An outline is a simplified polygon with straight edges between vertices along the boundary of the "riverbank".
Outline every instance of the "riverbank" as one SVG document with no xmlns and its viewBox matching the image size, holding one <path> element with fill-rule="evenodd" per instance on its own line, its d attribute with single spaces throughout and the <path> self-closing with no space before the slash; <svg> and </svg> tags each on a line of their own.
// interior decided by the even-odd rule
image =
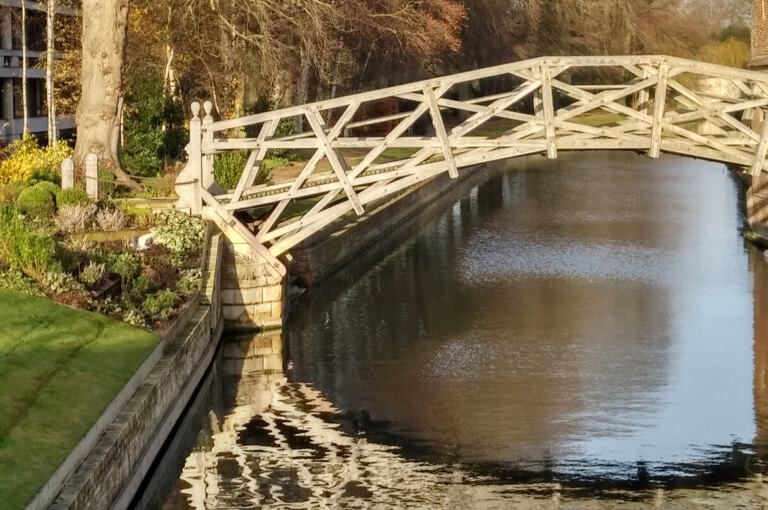
<svg viewBox="0 0 768 510">
<path fill-rule="evenodd" d="M 74 310 L 45 299 L 14 292 L 0 290 L 0 380 L 0 499 L 6 509 L 20 509 L 25 507 L 77 445 L 159 342 L 158 336 L 99 314 Z"/>
</svg>

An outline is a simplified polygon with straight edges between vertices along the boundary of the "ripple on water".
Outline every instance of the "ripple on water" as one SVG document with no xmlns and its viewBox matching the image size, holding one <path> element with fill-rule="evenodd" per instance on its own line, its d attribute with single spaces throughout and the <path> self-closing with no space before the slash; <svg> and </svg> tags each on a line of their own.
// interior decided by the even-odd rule
<svg viewBox="0 0 768 510">
<path fill-rule="evenodd" d="M 630 246 L 610 244 L 586 243 L 548 239 L 545 243 L 514 240 L 513 236 L 499 234 L 486 230 L 479 230 L 459 258 L 459 273 L 464 283 L 488 283 L 510 278 L 517 279 L 536 277 L 576 280 L 596 280 L 647 283 L 658 283 L 667 279 L 667 269 L 676 265 L 677 259 L 673 253 L 665 250 L 635 245 Z M 602 261 L 595 265 L 595 260 Z"/>
</svg>

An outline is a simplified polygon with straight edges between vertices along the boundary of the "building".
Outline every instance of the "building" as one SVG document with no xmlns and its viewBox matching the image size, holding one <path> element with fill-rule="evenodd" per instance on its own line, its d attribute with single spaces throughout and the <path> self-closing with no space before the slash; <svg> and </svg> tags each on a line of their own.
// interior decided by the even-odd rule
<svg viewBox="0 0 768 510">
<path fill-rule="evenodd" d="M 750 68 L 763 70 L 768 68 L 768 1 L 764 0 L 752 0 L 752 16 L 751 39 L 751 55 L 749 65 Z"/>
<path fill-rule="evenodd" d="M 23 131 L 22 84 L 22 47 L 18 20 L 22 0 L 0 0 L 0 142 L 7 143 L 20 137 Z M 38 60 L 45 57 L 46 41 L 46 6 L 35 1 L 24 1 L 27 8 L 27 62 L 28 122 L 29 131 L 33 133 L 43 142 L 47 140 L 48 123 L 46 99 L 45 70 L 36 68 Z M 64 137 L 75 128 L 74 119 L 70 117 L 57 119 L 57 128 Z M 64 8 L 57 8 L 57 15 L 76 15 L 75 10 Z"/>
</svg>

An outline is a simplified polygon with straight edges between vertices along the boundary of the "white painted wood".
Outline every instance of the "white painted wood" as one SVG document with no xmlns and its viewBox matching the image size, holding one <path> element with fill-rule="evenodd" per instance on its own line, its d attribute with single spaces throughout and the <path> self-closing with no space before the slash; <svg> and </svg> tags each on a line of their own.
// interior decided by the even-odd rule
<svg viewBox="0 0 768 510">
<path fill-rule="evenodd" d="M 332 167 L 337 177 L 349 199 L 356 214 L 361 215 L 364 213 L 364 209 L 347 175 L 349 170 L 344 159 L 335 149 L 331 144 L 323 129 L 323 120 L 321 116 L 317 111 L 311 110 L 305 110 L 305 115 L 315 133 L 319 143 L 325 152 L 325 155 Z"/>
<path fill-rule="evenodd" d="M 543 115 L 545 123 L 547 154 L 549 159 L 555 159 L 557 156 L 557 149 L 555 131 L 556 128 L 554 120 L 554 105 L 552 89 L 552 80 L 550 68 L 547 64 L 542 64 L 540 72 L 542 83 L 541 87 L 543 106 Z"/>
<path fill-rule="evenodd" d="M 204 124 L 205 135 L 199 146 L 201 157 L 232 150 L 251 150 L 251 158 L 235 192 L 206 197 L 206 202 L 215 201 L 220 216 L 234 219 L 233 211 L 271 205 L 271 212 L 261 220 L 258 234 L 249 241 L 276 257 L 352 210 L 361 215 L 364 206 L 445 172 L 455 177 L 460 170 L 480 163 L 541 152 L 552 158 L 561 150 L 647 150 L 652 158 L 664 151 L 744 166 L 759 174 L 768 150 L 765 131 L 758 134 L 742 121 L 756 109 L 768 106 L 768 75 L 662 56 L 544 57 L 390 88 L 236 119 Z M 253 186 L 253 177 L 267 150 L 282 148 L 315 150 L 299 176 L 286 182 Z M 509 90 L 462 101 L 443 96 L 453 85 L 484 78 L 507 75 L 522 80 Z M 727 77 L 742 94 L 742 98 L 725 98 L 693 90 L 674 78 L 685 72 L 710 77 Z M 615 67 L 626 71 L 618 81 L 571 85 L 556 77 L 566 69 L 583 67 Z M 352 121 L 362 102 L 394 97 L 417 103 L 411 111 Z M 276 138 L 265 127 L 278 124 L 282 118 L 306 114 L 311 130 L 295 135 Z M 320 200 L 300 218 L 288 222 L 280 220 L 291 201 L 316 197 Z M 257 139 L 215 137 L 208 135 L 253 124 L 264 124 Z M 435 133 L 425 136 L 409 134 L 410 127 L 429 112 Z M 351 128 L 378 125 L 388 129 L 380 136 L 349 136 Z M 448 128 L 441 111 L 470 112 L 468 118 Z M 554 89 L 576 101 L 560 109 L 554 106 Z M 331 129 L 325 125 L 324 117 L 330 118 L 331 109 L 345 108 L 343 115 Z M 408 149 L 394 161 L 376 162 L 388 149 Z M 363 158 L 350 169 L 341 151 L 357 151 Z M 534 115 L 518 104 L 534 93 Z M 328 158 L 333 172 L 316 172 L 322 157 Z M 485 125 L 497 128 L 486 136 L 469 135 Z M 675 91 L 675 107 L 665 108 L 669 89 Z M 706 121 L 713 135 L 703 136 L 696 127 Z M 615 117 L 591 117 L 594 112 L 611 112 Z M 650 111 L 651 87 L 655 87 L 654 108 Z"/>
<path fill-rule="evenodd" d="M 243 172 L 232 197 L 233 202 L 239 200 L 242 196 L 244 189 L 253 183 L 257 175 L 261 165 L 269 149 L 263 145 L 266 139 L 272 136 L 275 132 L 279 124 L 278 118 L 264 122 L 255 146 L 251 152 Z"/>
<path fill-rule="evenodd" d="M 453 178 L 458 178 L 458 171 L 441 113 L 435 97 L 434 91 L 431 86 L 425 85 L 423 91 L 425 97 L 429 108 L 432 119 L 432 123 L 441 146 L 450 177 Z"/>
<path fill-rule="evenodd" d="M 654 100 L 654 106 L 653 123 L 650 147 L 648 154 L 649 158 L 658 158 L 660 153 L 664 114 L 666 108 L 667 88 L 667 84 L 669 77 L 669 66 L 663 62 L 659 68 L 657 85 Z"/>
</svg>

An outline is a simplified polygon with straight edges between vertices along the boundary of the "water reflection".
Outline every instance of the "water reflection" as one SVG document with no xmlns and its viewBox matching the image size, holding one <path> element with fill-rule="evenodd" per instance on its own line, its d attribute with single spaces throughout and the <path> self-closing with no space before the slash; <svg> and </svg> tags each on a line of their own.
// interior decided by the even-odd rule
<svg viewBox="0 0 768 510">
<path fill-rule="evenodd" d="M 716 165 L 671 158 L 662 165 L 626 155 L 602 154 L 575 157 L 499 176 L 476 188 L 423 232 L 374 267 L 361 269 L 356 278 L 332 280 L 314 291 L 289 323 L 287 337 L 298 380 L 313 382 L 343 410 L 368 412 L 373 420 L 389 422 L 399 433 L 429 442 L 445 456 L 462 462 L 500 464 L 517 469 L 555 472 L 572 477 L 628 478 L 636 475 L 639 462 L 656 478 L 691 472 L 692 467 L 729 455 L 734 443 L 749 443 L 754 429 L 751 390 L 751 291 L 746 254 L 739 236 L 740 221 L 735 182 Z"/>
<path fill-rule="evenodd" d="M 519 508 L 762 508 L 768 501 L 763 475 L 768 448 L 768 325 L 765 313 L 766 263 L 760 252 L 743 248 L 736 181 L 719 166 L 670 158 L 659 163 L 624 155 L 603 154 L 577 156 L 504 174 L 466 191 L 466 196 L 432 219 L 415 218 L 407 239 L 374 264 L 361 260 L 308 293 L 292 314 L 283 335 L 226 342 L 211 375 L 136 507 L 141 508 Z"/>
</svg>

